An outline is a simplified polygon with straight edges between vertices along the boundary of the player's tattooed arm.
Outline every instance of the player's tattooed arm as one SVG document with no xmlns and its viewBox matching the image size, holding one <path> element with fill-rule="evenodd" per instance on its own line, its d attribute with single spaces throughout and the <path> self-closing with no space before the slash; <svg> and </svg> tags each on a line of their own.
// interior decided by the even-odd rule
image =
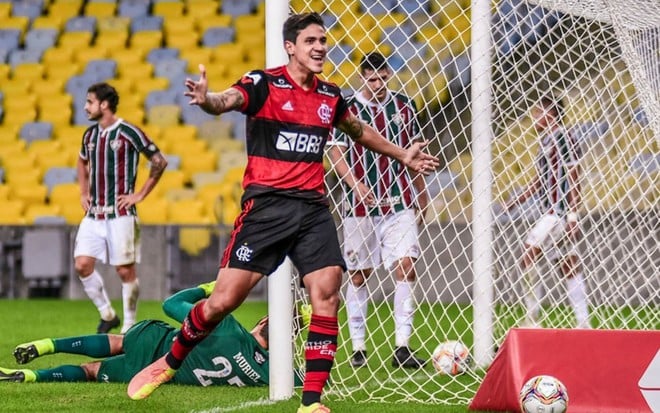
<svg viewBox="0 0 660 413">
<path fill-rule="evenodd" d="M 211 114 L 218 115 L 233 110 L 239 109 L 245 103 L 245 98 L 241 92 L 234 88 L 230 88 L 222 92 L 216 93 L 207 93 L 205 102 L 200 105 L 203 110 Z"/>
<path fill-rule="evenodd" d="M 364 123 L 358 118 L 354 114 L 350 114 L 344 118 L 337 126 L 340 130 L 347 134 L 352 140 L 358 141 L 362 136 L 364 132 Z"/>
<path fill-rule="evenodd" d="M 150 158 L 150 166 L 149 177 L 159 180 L 166 168 L 168 163 L 166 159 L 160 152 L 155 152 Z"/>
</svg>

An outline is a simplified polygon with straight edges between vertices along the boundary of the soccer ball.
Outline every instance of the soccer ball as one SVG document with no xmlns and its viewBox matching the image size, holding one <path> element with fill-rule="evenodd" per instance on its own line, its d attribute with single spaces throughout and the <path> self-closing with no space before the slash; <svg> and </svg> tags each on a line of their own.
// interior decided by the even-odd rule
<svg viewBox="0 0 660 413">
<path fill-rule="evenodd" d="M 529 379 L 523 386 L 519 395 L 522 413 L 565 413 L 569 400 L 566 388 L 557 378 L 547 375 L 540 375 Z"/>
<path fill-rule="evenodd" d="M 469 367 L 472 361 L 469 350 L 462 342 L 454 340 L 450 340 L 441 343 L 436 347 L 432 354 L 432 363 L 435 369 L 441 374 L 456 375 L 465 372 Z"/>
</svg>

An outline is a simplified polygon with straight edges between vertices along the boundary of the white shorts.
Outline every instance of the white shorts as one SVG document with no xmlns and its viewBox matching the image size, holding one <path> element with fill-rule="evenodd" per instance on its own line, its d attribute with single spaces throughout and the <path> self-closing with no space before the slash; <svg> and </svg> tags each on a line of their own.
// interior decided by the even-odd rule
<svg viewBox="0 0 660 413">
<path fill-rule="evenodd" d="M 136 263 L 140 263 L 140 242 L 138 222 L 135 216 L 122 216 L 106 220 L 98 220 L 88 217 L 83 218 L 78 230 L 75 242 L 74 257 L 85 256 L 92 257 L 114 266 Z"/>
<path fill-rule="evenodd" d="M 376 268 L 382 264 L 390 271 L 396 262 L 405 257 L 418 258 L 420 254 L 415 210 L 408 210 L 382 216 L 356 217 L 345 217 L 343 224 L 344 243 L 343 247 L 344 255 L 348 270 L 352 271 Z"/>
<path fill-rule="evenodd" d="M 561 218 L 554 214 L 544 214 L 536 223 L 529 232 L 525 241 L 526 245 L 542 249 L 549 259 L 558 259 L 564 256 L 577 254 L 573 244 L 567 241 L 566 237 L 567 233 L 567 223 L 565 219 Z M 565 248 L 567 244 L 571 244 L 569 248 Z"/>
</svg>

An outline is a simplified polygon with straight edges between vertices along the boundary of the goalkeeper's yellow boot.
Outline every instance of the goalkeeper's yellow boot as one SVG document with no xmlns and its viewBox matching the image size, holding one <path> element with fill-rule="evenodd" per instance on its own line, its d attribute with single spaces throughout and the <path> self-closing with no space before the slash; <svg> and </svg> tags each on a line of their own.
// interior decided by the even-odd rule
<svg viewBox="0 0 660 413">
<path fill-rule="evenodd" d="M 159 386 L 169 381 L 174 377 L 176 370 L 170 367 L 165 360 L 166 356 L 163 356 L 136 374 L 130 381 L 127 392 L 129 397 L 134 400 L 138 400 L 146 398 L 152 394 Z"/>
<path fill-rule="evenodd" d="M 29 382 L 36 382 L 36 375 L 34 371 L 26 369 L 14 370 L 12 369 L 0 368 L 0 382 L 5 381 L 26 383 Z"/>
<path fill-rule="evenodd" d="M 52 340 L 48 338 L 46 339 L 38 340 L 31 342 L 20 344 L 15 348 L 13 354 L 17 363 L 20 364 L 25 364 L 38 357 L 48 354 L 54 354 L 54 344 Z"/>
<path fill-rule="evenodd" d="M 318 402 L 317 402 L 307 406 L 305 406 L 301 404 L 297 411 L 297 413 L 330 413 L 331 411 L 329 408 Z"/>
</svg>

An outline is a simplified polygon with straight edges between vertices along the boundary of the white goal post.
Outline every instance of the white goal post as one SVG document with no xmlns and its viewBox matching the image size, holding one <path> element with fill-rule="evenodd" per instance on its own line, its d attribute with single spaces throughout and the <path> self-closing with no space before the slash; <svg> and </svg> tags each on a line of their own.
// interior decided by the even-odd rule
<svg viewBox="0 0 660 413">
<path fill-rule="evenodd" d="M 429 365 L 419 371 L 391 367 L 394 333 L 393 309 L 394 275 L 381 267 L 368 279 L 367 365 L 356 369 L 350 363 L 352 349 L 345 308 L 341 308 L 339 344 L 327 397 L 376 402 L 422 401 L 427 403 L 466 404 L 474 394 L 495 351 L 509 329 L 524 322 L 526 294 L 540 292 L 539 327 L 572 328 L 577 324 L 570 291 L 560 270 L 562 259 L 570 248 L 579 255 L 591 327 L 603 329 L 660 329 L 660 63 L 660 4 L 652 0 L 495 0 L 290 0 L 267 0 L 267 7 L 289 7 L 293 12 L 318 11 L 326 22 L 330 49 L 323 77 L 337 83 L 348 95 L 360 90 L 359 61 L 366 52 L 378 51 L 385 55 L 394 73 L 389 88 L 410 97 L 416 103 L 422 135 L 430 141 L 429 151 L 441 159 L 441 169 L 425 181 L 432 201 L 419 228 L 421 253 L 416 265 L 414 329 L 409 343 L 419 357 L 427 359 L 441 340 L 461 340 L 471 349 L 476 366 L 461 376 L 441 376 Z M 520 261 L 526 236 L 544 212 L 537 194 L 508 212 L 501 206 L 521 193 L 535 179 L 540 137 L 531 118 L 532 109 L 543 96 L 552 96 L 563 108 L 563 128 L 579 145 L 579 181 L 581 200 L 577 218 L 583 235 L 579 243 L 546 250 L 535 267 L 538 278 L 528 278 L 521 272 Z M 341 241 L 345 231 L 341 212 L 347 196 L 328 161 L 327 186 Z M 293 357 L 297 368 L 304 367 L 303 343 L 306 333 L 296 338 Z M 271 383 L 271 398 L 282 398 L 293 393 L 289 384 Z M 281 39 L 281 21 L 269 25 L 267 12 L 267 38 Z M 290 287 L 298 304 L 307 300 L 294 277 Z M 271 307 L 271 314 L 290 315 L 290 306 Z M 272 358 L 278 346 L 291 346 L 291 341 L 271 344 Z M 267 49 L 282 47 L 268 40 Z M 345 276 L 342 299 L 349 280 Z"/>
</svg>

